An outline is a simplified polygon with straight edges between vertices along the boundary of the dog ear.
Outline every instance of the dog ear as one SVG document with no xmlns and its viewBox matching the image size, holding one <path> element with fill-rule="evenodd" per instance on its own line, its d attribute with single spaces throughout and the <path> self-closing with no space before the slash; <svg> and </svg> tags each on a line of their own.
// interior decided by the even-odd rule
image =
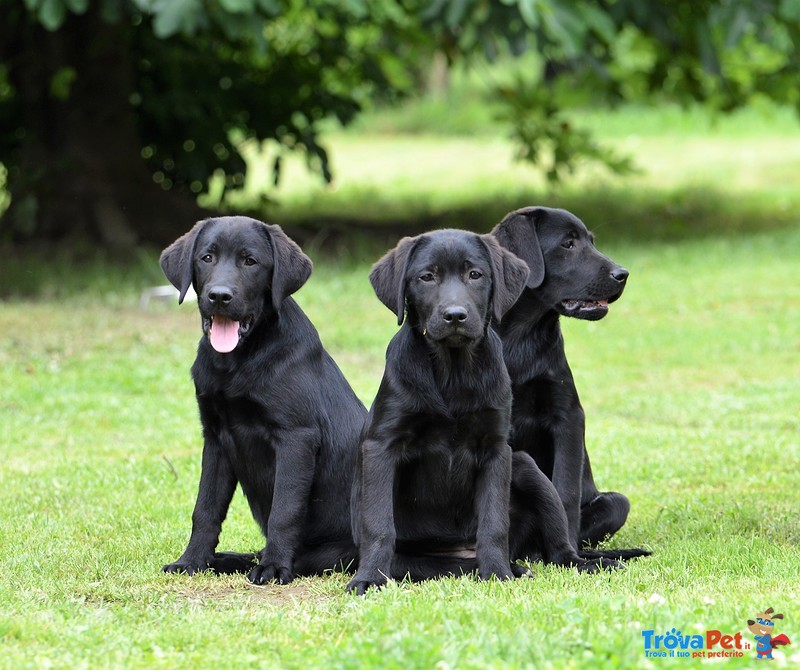
<svg viewBox="0 0 800 670">
<path fill-rule="evenodd" d="M 183 302 L 187 292 L 193 281 L 193 261 L 196 239 L 208 220 L 206 219 L 195 224 L 192 229 L 179 238 L 161 252 L 160 259 L 160 265 L 165 275 L 172 285 L 179 290 L 179 305 Z"/>
<path fill-rule="evenodd" d="M 544 281 L 545 269 L 543 256 L 536 229 L 536 218 L 546 212 L 545 208 L 537 207 L 526 207 L 507 214 L 501 222 L 491 232 L 501 245 L 515 254 L 527 263 L 530 270 L 527 286 L 531 288 L 537 288 Z"/>
<path fill-rule="evenodd" d="M 294 241 L 289 238 L 278 225 L 270 224 L 263 224 L 266 228 L 273 252 L 273 272 L 271 288 L 271 298 L 273 307 L 276 312 L 280 309 L 282 302 L 305 284 L 313 270 L 313 264 L 311 260 Z"/>
<path fill-rule="evenodd" d="M 513 306 L 526 286 L 530 271 L 526 263 L 510 251 L 502 247 L 492 235 L 480 235 L 481 239 L 490 256 L 492 271 L 492 312 L 495 322 L 499 323 L 508 310 Z"/>
<path fill-rule="evenodd" d="M 369 278 L 377 297 L 397 316 L 399 326 L 403 324 L 405 313 L 406 274 L 409 261 L 419 238 L 415 237 L 405 237 L 398 242 L 397 246 L 388 252 L 378 261 L 372 267 Z"/>
</svg>

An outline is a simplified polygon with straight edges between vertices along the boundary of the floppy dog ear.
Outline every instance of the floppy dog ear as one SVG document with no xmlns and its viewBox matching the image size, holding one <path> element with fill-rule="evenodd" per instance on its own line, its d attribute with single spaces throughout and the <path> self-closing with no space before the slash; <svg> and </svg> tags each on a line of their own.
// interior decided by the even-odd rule
<svg viewBox="0 0 800 670">
<path fill-rule="evenodd" d="M 378 261 L 373 265 L 369 277 L 370 281 L 377 296 L 398 318 L 398 326 L 403 324 L 405 313 L 406 274 L 409 261 L 418 240 L 416 237 L 405 237 L 400 240 L 396 247 L 389 251 Z"/>
<path fill-rule="evenodd" d="M 187 292 L 193 281 L 193 256 L 197 237 L 207 222 L 207 218 L 195 224 L 192 229 L 179 238 L 161 252 L 160 259 L 160 265 L 165 275 L 172 285 L 179 290 L 179 305 L 183 302 Z"/>
<path fill-rule="evenodd" d="M 271 297 L 273 308 L 278 311 L 283 301 L 305 284 L 313 270 L 313 264 L 311 260 L 294 241 L 289 238 L 278 225 L 270 224 L 263 224 L 266 228 L 273 252 L 273 273 L 271 287 Z"/>
<path fill-rule="evenodd" d="M 492 235 L 480 235 L 481 239 L 490 256 L 492 271 L 492 312 L 495 322 L 499 323 L 508 310 L 513 306 L 524 289 L 529 276 L 529 269 L 526 263 L 508 250 L 503 248 Z"/>
<path fill-rule="evenodd" d="M 535 225 L 537 216 L 544 214 L 545 209 L 538 207 L 526 207 L 507 214 L 501 222 L 491 232 L 501 245 L 515 254 L 527 263 L 530 270 L 527 286 L 531 288 L 537 288 L 544 281 L 545 269 L 544 260 Z"/>
</svg>

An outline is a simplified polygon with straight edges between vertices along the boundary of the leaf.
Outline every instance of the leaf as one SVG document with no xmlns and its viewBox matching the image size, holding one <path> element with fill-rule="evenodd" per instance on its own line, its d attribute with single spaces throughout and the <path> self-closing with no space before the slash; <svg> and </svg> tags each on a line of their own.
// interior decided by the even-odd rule
<svg viewBox="0 0 800 670">
<path fill-rule="evenodd" d="M 179 32 L 192 34 L 199 23 L 204 13 L 201 5 L 200 0 L 158 0 L 152 4 L 152 10 L 154 15 L 153 28 L 155 35 L 162 39 Z"/>
<path fill-rule="evenodd" d="M 221 8 L 227 12 L 236 13 L 252 13 L 254 9 L 254 0 L 218 0 Z"/>
<path fill-rule="evenodd" d="M 553 3 L 551 12 L 543 14 L 544 23 L 551 37 L 563 50 L 567 56 L 573 56 L 580 53 L 582 44 L 587 28 L 584 19 L 562 5 Z"/>
<path fill-rule="evenodd" d="M 446 12 L 445 20 L 448 27 L 452 29 L 458 27 L 464 18 L 471 3 L 471 0 L 450 0 L 449 6 Z"/>
<path fill-rule="evenodd" d="M 781 0 L 778 12 L 779 16 L 788 21 L 800 22 L 800 0 Z"/>
<path fill-rule="evenodd" d="M 88 8 L 89 4 L 89 0 L 65 0 L 66 5 L 71 12 L 77 14 L 83 14 Z"/>
<path fill-rule="evenodd" d="M 281 6 L 278 0 L 257 0 L 257 4 L 263 11 L 269 15 L 276 16 L 281 13 Z"/>
<path fill-rule="evenodd" d="M 49 31 L 55 31 L 61 26 L 66 16 L 66 5 L 60 0 L 43 0 L 39 6 L 37 14 L 40 22 L 45 29 Z"/>
<path fill-rule="evenodd" d="M 526 25 L 530 28 L 536 28 L 539 24 L 539 14 L 536 7 L 536 0 L 518 0 L 518 7 L 520 14 Z"/>
<path fill-rule="evenodd" d="M 611 44 L 616 38 L 617 31 L 615 23 L 609 14 L 591 3 L 584 4 L 582 3 L 577 8 L 590 30 L 597 34 L 606 44 Z"/>
</svg>

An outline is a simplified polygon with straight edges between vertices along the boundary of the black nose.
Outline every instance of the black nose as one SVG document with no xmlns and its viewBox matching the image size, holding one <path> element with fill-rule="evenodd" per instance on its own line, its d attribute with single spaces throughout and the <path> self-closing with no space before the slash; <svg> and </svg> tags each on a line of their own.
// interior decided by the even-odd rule
<svg viewBox="0 0 800 670">
<path fill-rule="evenodd" d="M 623 282 L 627 280 L 629 273 L 624 267 L 618 267 L 611 271 L 611 275 L 613 279 L 619 282 Z"/>
<path fill-rule="evenodd" d="M 234 299 L 230 288 L 223 286 L 214 286 L 209 289 L 207 295 L 209 301 L 214 304 L 227 305 Z"/>
<path fill-rule="evenodd" d="M 444 309 L 442 315 L 444 321 L 451 324 L 455 322 L 462 323 L 467 320 L 467 312 L 465 308 L 460 306 L 452 306 Z"/>
</svg>

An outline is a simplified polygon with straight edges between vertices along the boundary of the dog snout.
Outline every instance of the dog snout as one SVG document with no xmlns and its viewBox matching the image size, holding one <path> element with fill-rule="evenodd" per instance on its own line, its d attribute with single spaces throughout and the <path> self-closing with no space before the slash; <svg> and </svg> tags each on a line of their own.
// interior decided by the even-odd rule
<svg viewBox="0 0 800 670">
<path fill-rule="evenodd" d="M 628 270 L 622 267 L 615 267 L 611 272 L 611 277 L 616 281 L 622 283 L 626 281 L 629 275 Z"/>
<path fill-rule="evenodd" d="M 444 308 L 442 311 L 442 319 L 448 324 L 454 325 L 463 324 L 467 319 L 468 313 L 465 307 L 456 305 L 452 305 Z"/>
<path fill-rule="evenodd" d="M 217 285 L 209 288 L 207 294 L 209 302 L 217 306 L 225 306 L 231 303 L 233 299 L 233 291 L 229 287 L 221 285 Z"/>
</svg>

